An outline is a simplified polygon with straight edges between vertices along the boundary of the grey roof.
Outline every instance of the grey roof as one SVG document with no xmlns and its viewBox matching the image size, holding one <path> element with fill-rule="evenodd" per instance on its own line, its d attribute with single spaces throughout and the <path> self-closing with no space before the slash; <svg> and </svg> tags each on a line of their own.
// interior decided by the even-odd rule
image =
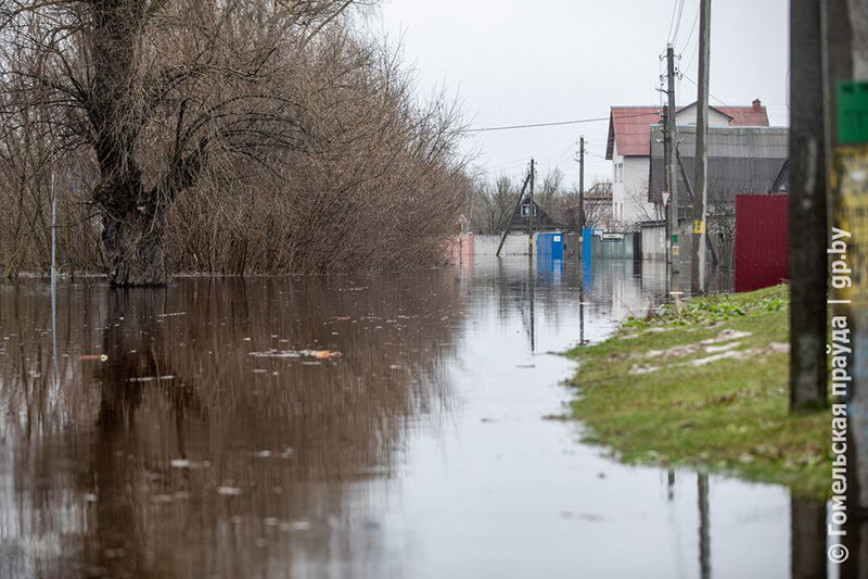
<svg viewBox="0 0 868 579">
<path fill-rule="evenodd" d="M 710 201 L 734 201 L 735 194 L 780 192 L 786 185 L 789 128 L 785 127 L 708 127 L 708 195 Z M 651 134 L 651 156 L 649 186 L 649 201 L 660 202 L 665 184 L 664 152 L 662 126 L 654 125 Z M 695 167 L 694 162 L 696 134 L 696 126 L 679 126 L 677 135 L 680 155 L 689 180 L 693 184 Z M 691 205 L 686 185 L 679 169 L 678 176 L 679 206 L 684 207 Z"/>
</svg>

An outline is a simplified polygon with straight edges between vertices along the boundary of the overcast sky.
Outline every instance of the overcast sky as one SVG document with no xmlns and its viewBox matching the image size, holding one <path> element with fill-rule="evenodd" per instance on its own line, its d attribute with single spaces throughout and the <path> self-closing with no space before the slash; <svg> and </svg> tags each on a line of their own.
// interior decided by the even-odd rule
<svg viewBox="0 0 868 579">
<path fill-rule="evenodd" d="M 608 117 L 612 105 L 660 105 L 659 75 L 666 71 L 659 58 L 675 31 L 673 13 L 681 0 L 382 0 L 380 25 L 393 40 L 402 39 L 406 64 L 414 69 L 420 91 L 427 93 L 441 85 L 460 97 L 470 127 L 486 127 Z M 771 125 L 788 125 L 788 0 L 716 0 L 712 2 L 711 59 L 711 104 L 748 105 L 757 97 L 768 107 Z M 565 173 L 568 186 L 577 184 L 576 142 L 581 134 L 587 139 L 586 188 L 596 178 L 610 178 L 611 163 L 604 160 L 608 121 L 568 126 L 500 131 L 467 135 L 461 150 L 476 153 L 476 164 L 492 175 L 504 174 L 519 178 L 531 157 L 536 159 L 542 173 L 556 166 Z M 697 60 L 699 0 L 684 0 L 674 45 L 685 77 L 676 85 L 678 105 L 696 101 Z"/>
</svg>

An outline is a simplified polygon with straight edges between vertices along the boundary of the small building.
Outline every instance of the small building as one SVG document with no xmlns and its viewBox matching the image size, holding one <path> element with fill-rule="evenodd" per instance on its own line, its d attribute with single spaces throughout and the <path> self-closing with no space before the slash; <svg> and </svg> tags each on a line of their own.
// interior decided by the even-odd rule
<svg viewBox="0 0 868 579">
<path fill-rule="evenodd" d="M 610 230 L 612 223 L 612 181 L 600 181 L 593 184 L 584 194 L 585 226 Z M 571 194 L 563 216 L 570 231 L 578 231 L 580 214 L 579 207 L 579 196 Z"/>
<path fill-rule="evenodd" d="M 535 201 L 533 202 L 526 196 L 516 208 L 510 227 L 511 232 L 528 230 L 531 213 L 531 207 L 533 207 L 533 215 L 534 219 L 533 224 L 535 231 L 561 231 L 566 229 L 566 225 L 560 221 L 555 219 L 543 210 Z"/>
</svg>

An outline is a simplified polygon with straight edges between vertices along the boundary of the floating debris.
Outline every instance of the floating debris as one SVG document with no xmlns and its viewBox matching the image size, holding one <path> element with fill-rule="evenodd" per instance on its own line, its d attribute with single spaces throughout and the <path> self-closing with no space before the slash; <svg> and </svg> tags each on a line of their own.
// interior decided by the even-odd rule
<svg viewBox="0 0 868 579">
<path fill-rule="evenodd" d="M 279 530 L 284 532 L 303 531 L 309 531 L 312 527 L 311 523 L 307 521 L 296 521 L 292 522 L 283 522 L 279 524 Z"/>
<path fill-rule="evenodd" d="M 96 361 L 105 362 L 108 360 L 108 356 L 105 354 L 84 354 L 79 357 L 83 361 Z"/>
<path fill-rule="evenodd" d="M 160 314 L 156 317 L 161 318 L 170 317 L 186 315 L 186 312 L 175 312 L 171 313 Z"/>
<path fill-rule="evenodd" d="M 209 461 L 196 462 L 198 461 L 192 461 L 185 459 L 174 459 L 170 461 L 171 468 L 188 469 L 199 469 L 211 466 Z"/>
<path fill-rule="evenodd" d="M 163 381 L 172 380 L 175 378 L 174 375 L 168 375 L 164 376 L 157 376 L 139 377 L 129 378 L 127 382 L 140 382 Z"/>
<path fill-rule="evenodd" d="M 314 350 L 310 349 L 302 350 L 284 350 L 268 349 L 270 350 L 251 352 L 248 355 L 259 358 L 293 358 L 310 357 L 322 360 L 338 358 L 342 356 L 341 352 L 329 350 Z"/>
</svg>

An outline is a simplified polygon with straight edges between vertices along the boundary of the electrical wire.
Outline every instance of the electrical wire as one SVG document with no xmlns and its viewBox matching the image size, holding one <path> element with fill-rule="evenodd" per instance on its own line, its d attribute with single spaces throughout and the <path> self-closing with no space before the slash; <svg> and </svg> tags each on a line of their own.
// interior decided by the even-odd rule
<svg viewBox="0 0 868 579">
<path fill-rule="evenodd" d="M 724 106 L 730 107 L 729 106 L 731 105 L 729 105 L 725 102 L 709 92 L 709 96 L 717 101 Z M 686 74 L 682 73 L 682 76 L 692 83 L 692 84 L 698 88 L 698 86 L 697 82 L 692 79 L 691 77 Z"/>
<path fill-rule="evenodd" d="M 682 47 L 681 51 L 678 53 L 683 53 L 684 51 L 690 43 L 696 28 L 700 14 L 699 8 L 698 8 L 695 16 L 694 21 L 687 39 Z"/>
<path fill-rule="evenodd" d="M 676 44 L 682 18 L 684 5 L 684 0 L 680 0 L 675 30 L 674 34 L 673 34 L 671 43 L 673 46 Z"/>
<path fill-rule="evenodd" d="M 521 129 L 560 126 L 598 122 L 609 121 L 611 116 L 603 117 L 543 123 L 486 127 L 463 129 L 460 133 L 477 133 L 495 131 Z M 650 114 L 663 113 L 662 109 L 653 111 L 628 115 L 622 115 L 617 118 L 628 118 L 646 116 Z"/>
<path fill-rule="evenodd" d="M 680 0 L 675 0 L 673 5 L 673 9 L 670 21 L 670 26 L 669 30 L 667 34 L 667 44 L 671 42 L 673 28 L 675 24 L 675 19 L 678 6 Z"/>
</svg>

